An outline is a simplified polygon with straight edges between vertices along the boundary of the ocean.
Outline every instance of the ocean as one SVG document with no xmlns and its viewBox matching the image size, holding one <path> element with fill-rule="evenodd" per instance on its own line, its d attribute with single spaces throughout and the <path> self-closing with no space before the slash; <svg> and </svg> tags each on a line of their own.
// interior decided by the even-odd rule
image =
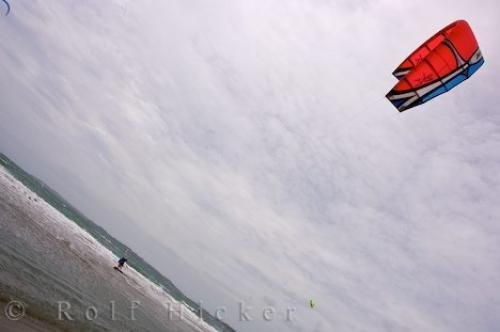
<svg viewBox="0 0 500 332">
<path fill-rule="evenodd" d="M 126 246 L 86 217 L 43 182 L 27 173 L 4 155 L 0 153 L 0 310 L 8 319 L 21 321 L 24 315 L 33 321 L 42 323 L 52 330 L 93 331 L 234 331 L 230 326 L 212 316 L 181 292 L 174 284 Z M 126 251 L 131 265 L 122 274 L 111 268 Z"/>
</svg>

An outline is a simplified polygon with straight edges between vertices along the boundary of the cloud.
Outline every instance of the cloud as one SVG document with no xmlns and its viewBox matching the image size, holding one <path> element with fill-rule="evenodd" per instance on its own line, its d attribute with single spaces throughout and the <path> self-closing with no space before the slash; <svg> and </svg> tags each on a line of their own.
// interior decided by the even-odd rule
<svg viewBox="0 0 500 332">
<path fill-rule="evenodd" d="M 164 3 L 160 2 L 96 1 L 75 4 L 35 2 L 17 4 L 8 19 L 1 20 L 0 62 L 0 147 L 63 194 L 108 230 L 133 240 L 135 231 L 144 233 L 182 258 L 213 283 L 216 295 L 209 300 L 213 306 L 232 305 L 243 299 L 257 307 L 297 308 L 294 321 L 239 323 L 237 315 L 227 319 L 239 330 L 353 331 L 382 330 L 487 331 L 498 325 L 498 290 L 499 210 L 496 199 L 500 191 L 497 175 L 500 156 L 499 118 L 495 109 L 499 98 L 494 87 L 498 85 L 498 6 L 493 0 L 478 6 L 455 1 L 409 3 L 389 1 L 294 1 L 275 3 L 233 1 Z M 478 37 L 486 62 L 478 73 L 460 87 L 415 110 L 400 115 L 382 98 L 395 81 L 389 74 L 411 50 L 439 28 L 458 18 L 468 19 Z M 130 245 L 147 253 L 148 260 L 159 265 L 163 257 L 147 250 L 147 240 Z M 122 230 L 120 215 L 134 224 Z M 318 303 L 313 311 L 306 306 L 310 296 Z"/>
</svg>

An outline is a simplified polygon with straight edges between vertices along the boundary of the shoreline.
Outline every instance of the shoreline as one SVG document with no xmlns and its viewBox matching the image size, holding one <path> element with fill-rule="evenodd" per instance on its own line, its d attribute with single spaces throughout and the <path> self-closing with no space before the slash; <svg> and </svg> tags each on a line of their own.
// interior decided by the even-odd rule
<svg viewBox="0 0 500 332">
<path fill-rule="evenodd" d="M 185 332 L 192 331 L 215 331 L 215 328 L 205 321 L 200 322 L 197 315 L 186 308 L 183 315 L 172 319 L 169 315 L 170 306 L 179 303 L 160 286 L 132 268 L 127 273 L 126 278 L 110 268 L 117 259 L 110 249 L 102 245 L 87 231 L 64 215 L 18 180 L 0 164 L 0 228 L 4 231 L 0 235 L 0 315 L 0 331 L 9 331 L 34 332 L 80 330 L 142 330 L 146 331 L 173 330 Z M 19 320 L 10 320 L 6 315 L 8 302 L 14 299 L 26 303 L 26 316 Z M 60 321 L 50 315 L 50 311 L 55 309 L 55 305 L 59 300 L 66 301 L 70 307 L 69 313 L 73 319 Z M 109 312 L 111 302 L 116 309 L 117 319 L 110 319 L 104 313 Z M 86 311 L 90 308 L 96 308 L 96 319 L 86 319 Z M 131 307 L 136 302 L 140 303 L 134 311 L 134 319 L 131 318 Z M 3 266 L 10 267 L 3 271 Z"/>
</svg>

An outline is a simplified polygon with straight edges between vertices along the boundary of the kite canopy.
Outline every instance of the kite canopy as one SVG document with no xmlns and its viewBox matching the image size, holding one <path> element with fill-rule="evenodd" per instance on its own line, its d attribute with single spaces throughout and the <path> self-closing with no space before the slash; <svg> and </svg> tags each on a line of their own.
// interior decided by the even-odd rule
<svg viewBox="0 0 500 332">
<path fill-rule="evenodd" d="M 468 23 L 462 19 L 452 23 L 437 33 L 420 46 L 397 67 L 393 74 L 399 81 L 386 96 L 397 109 L 401 112 L 426 102 L 435 97 L 450 90 L 471 76 L 485 62 L 479 49 L 478 44 Z"/>
</svg>

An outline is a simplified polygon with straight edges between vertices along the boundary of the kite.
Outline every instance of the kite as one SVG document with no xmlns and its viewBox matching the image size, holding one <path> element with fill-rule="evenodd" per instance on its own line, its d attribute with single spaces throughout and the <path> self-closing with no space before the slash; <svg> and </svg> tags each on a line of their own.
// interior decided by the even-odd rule
<svg viewBox="0 0 500 332">
<path fill-rule="evenodd" d="M 426 102 L 433 98 L 450 90 L 467 79 L 482 66 L 484 60 L 474 35 L 468 23 L 463 20 L 458 20 L 445 27 L 420 46 L 397 67 L 393 74 L 399 81 L 386 96 L 393 105 L 401 112 Z"/>
<path fill-rule="evenodd" d="M 5 15 L 6 17 L 10 12 L 10 8 L 11 10 L 10 4 L 6 1 L 8 0 L 2 0 L 5 4 L 7 8 Z"/>
</svg>

